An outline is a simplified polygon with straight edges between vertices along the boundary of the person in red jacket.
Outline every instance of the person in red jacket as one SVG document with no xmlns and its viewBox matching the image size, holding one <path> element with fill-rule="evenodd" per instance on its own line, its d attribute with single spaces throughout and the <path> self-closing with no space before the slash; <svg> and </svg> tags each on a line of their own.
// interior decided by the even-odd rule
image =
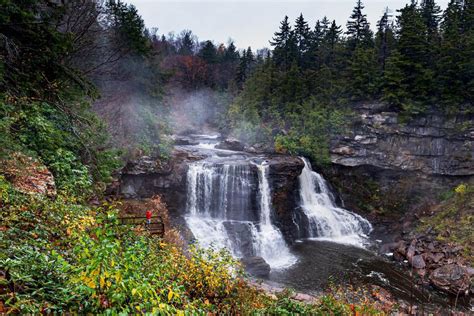
<svg viewBox="0 0 474 316">
<path fill-rule="evenodd" d="M 148 226 L 151 224 L 152 211 L 151 210 L 147 210 L 146 213 L 146 222 Z"/>
</svg>

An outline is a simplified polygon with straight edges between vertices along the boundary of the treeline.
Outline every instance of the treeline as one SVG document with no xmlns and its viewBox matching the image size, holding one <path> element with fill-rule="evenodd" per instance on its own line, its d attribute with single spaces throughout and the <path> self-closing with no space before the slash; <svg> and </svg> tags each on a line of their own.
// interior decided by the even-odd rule
<svg viewBox="0 0 474 316">
<path fill-rule="evenodd" d="M 173 34 L 159 36 L 155 34 L 151 35 L 153 47 L 163 58 L 162 67 L 172 73 L 172 81 L 187 89 L 198 89 L 207 87 L 218 90 L 225 90 L 230 89 L 234 91 L 241 86 L 249 76 L 258 63 L 262 63 L 264 58 L 268 52 L 267 50 L 259 50 L 255 54 L 249 46 L 246 50 L 238 50 L 233 41 L 231 40 L 226 44 L 221 43 L 217 44 L 210 40 L 201 41 L 189 30 L 184 30 L 177 36 Z"/>
<path fill-rule="evenodd" d="M 349 105 L 361 102 L 383 101 L 408 118 L 434 109 L 449 114 L 473 111 L 474 80 L 474 2 L 470 0 L 463 1 L 451 0 L 444 13 L 434 0 L 425 0 L 418 3 L 414 0 L 399 11 L 395 20 L 387 10 L 378 22 L 374 33 L 363 10 L 363 3 L 358 0 L 346 25 L 345 33 L 341 26 L 325 17 L 317 21 L 312 28 L 301 14 L 292 26 L 287 16 L 281 23 L 271 42 L 273 53 L 246 83 L 230 109 L 230 119 L 238 135 L 263 141 L 274 140 L 278 149 L 298 153 L 304 153 L 327 160 L 328 138 L 337 132 L 344 117 Z"/>
</svg>

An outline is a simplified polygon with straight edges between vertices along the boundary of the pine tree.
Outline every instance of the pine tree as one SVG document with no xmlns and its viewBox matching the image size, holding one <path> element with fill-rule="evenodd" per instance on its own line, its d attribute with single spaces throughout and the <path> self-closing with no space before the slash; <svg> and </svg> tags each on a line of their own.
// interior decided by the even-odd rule
<svg viewBox="0 0 474 316">
<path fill-rule="evenodd" d="M 273 59 L 276 65 L 281 66 L 285 69 L 287 69 L 291 62 L 289 49 L 290 41 L 292 41 L 293 33 L 290 24 L 288 20 L 288 16 L 285 16 L 284 20 L 281 22 L 279 31 L 275 33 L 273 38 L 270 44 L 274 46 Z"/>
<path fill-rule="evenodd" d="M 198 53 L 198 56 L 202 58 L 205 62 L 209 64 L 213 64 L 217 62 L 218 61 L 217 56 L 217 50 L 214 44 L 209 40 L 207 40 L 202 46 L 202 47 Z"/>
<path fill-rule="evenodd" d="M 395 50 L 387 60 L 383 79 L 383 86 L 382 90 L 383 94 L 382 100 L 388 102 L 388 103 L 397 107 L 402 108 L 408 97 L 407 88 L 404 79 L 404 73 L 402 67 L 402 58 L 399 52 Z"/>
<path fill-rule="evenodd" d="M 243 51 L 242 54 L 238 68 L 237 67 L 236 81 L 240 89 L 241 88 L 242 88 L 243 83 L 248 79 L 256 64 L 255 57 L 251 49 L 251 47 L 248 47 L 248 49 Z"/>
<path fill-rule="evenodd" d="M 406 5 L 403 9 L 399 10 L 400 14 L 397 18 L 398 24 L 398 50 L 400 54 L 400 64 L 404 77 L 404 86 L 406 87 L 410 102 L 403 103 L 404 109 L 411 113 L 419 113 L 425 110 L 428 104 L 432 102 L 436 92 L 434 85 L 434 73 L 430 66 L 429 61 L 427 58 L 430 52 L 430 46 L 426 38 L 427 30 L 422 14 L 414 2 L 410 5 Z"/>
<path fill-rule="evenodd" d="M 423 0 L 421 3 L 421 10 L 424 22 L 426 26 L 428 39 L 432 43 L 437 43 L 439 40 L 439 23 L 441 19 L 441 9 L 437 4 L 436 6 L 435 0 Z"/>
<path fill-rule="evenodd" d="M 324 16 L 320 23 L 321 27 L 321 30 L 323 34 L 326 34 L 329 29 L 330 25 L 331 25 L 331 21 L 325 16 Z"/>
<path fill-rule="evenodd" d="M 377 68 L 377 56 L 374 48 L 369 48 L 357 47 L 351 58 L 348 71 L 349 75 L 348 86 L 351 99 L 356 100 L 373 100 L 378 93 L 380 80 L 380 74 Z"/>
<path fill-rule="evenodd" d="M 224 59 L 225 62 L 230 62 L 232 63 L 238 61 L 240 56 L 234 43 L 234 42 L 231 41 L 228 45 L 225 52 Z"/>
<path fill-rule="evenodd" d="M 321 22 L 318 20 L 316 23 L 315 27 L 311 35 L 313 46 L 317 48 L 320 45 L 324 38 L 326 30 L 322 27 Z"/>
<path fill-rule="evenodd" d="M 195 45 L 192 33 L 192 31 L 188 30 L 186 30 L 181 33 L 181 36 L 178 50 L 178 54 L 181 55 L 193 55 L 194 51 Z"/>
<path fill-rule="evenodd" d="M 396 42 L 394 34 L 393 26 L 389 19 L 389 9 L 387 8 L 384 13 L 380 20 L 378 21 L 377 26 L 378 27 L 375 39 L 375 43 L 378 54 L 378 63 L 380 67 L 382 74 L 385 68 L 386 61 L 395 46 Z"/>
<path fill-rule="evenodd" d="M 341 32 L 342 34 L 341 26 L 339 26 L 337 25 L 335 20 L 333 20 L 330 27 L 326 33 L 325 37 L 325 41 L 329 46 L 330 48 L 334 48 L 336 44 L 337 42 L 338 44 L 340 37 Z"/>
<path fill-rule="evenodd" d="M 462 23 L 462 37 L 461 41 L 463 48 L 461 58 L 462 79 L 465 84 L 464 89 L 464 97 L 465 101 L 471 107 L 471 113 L 474 112 L 473 108 L 474 106 L 474 0 L 463 0 L 463 10 L 462 14 L 463 18 Z"/>
<path fill-rule="evenodd" d="M 311 34 L 310 29 L 302 14 L 300 14 L 295 23 L 295 30 L 294 28 L 295 35 L 295 39 L 298 51 L 298 63 L 301 67 L 305 63 L 308 51 L 310 47 L 311 43 Z"/>
<path fill-rule="evenodd" d="M 459 0 L 451 0 L 443 15 L 443 20 L 441 24 L 442 40 L 438 63 L 437 84 L 437 89 L 440 91 L 442 107 L 446 109 L 453 109 L 464 102 L 464 85 L 462 75 L 462 53 L 463 49 L 462 36 L 463 7 Z"/>
<path fill-rule="evenodd" d="M 362 13 L 364 7 L 361 1 L 362 0 L 358 0 L 351 16 L 350 15 L 350 19 L 347 23 L 347 29 L 346 33 L 348 36 L 348 44 L 350 49 L 353 50 L 359 45 L 369 47 L 373 45 L 373 39 L 372 41 L 373 34 L 370 28 L 370 24 L 368 23 L 366 15 Z"/>
</svg>

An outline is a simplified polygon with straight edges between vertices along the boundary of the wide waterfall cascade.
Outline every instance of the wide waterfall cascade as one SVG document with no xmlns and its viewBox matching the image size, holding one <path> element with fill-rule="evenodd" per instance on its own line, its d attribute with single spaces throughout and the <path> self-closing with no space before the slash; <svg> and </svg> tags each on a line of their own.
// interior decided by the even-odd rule
<svg viewBox="0 0 474 316">
<path fill-rule="evenodd" d="M 236 257 L 242 257 L 261 256 L 273 268 L 279 268 L 291 265 L 296 260 L 290 253 L 281 233 L 271 222 L 271 206 L 270 187 L 268 183 L 267 172 L 268 166 L 258 166 L 258 182 L 255 176 L 255 170 L 250 161 L 233 161 L 203 161 L 190 164 L 187 174 L 187 211 L 186 222 L 195 237 L 203 247 L 226 248 Z"/>
<path fill-rule="evenodd" d="M 307 232 L 310 238 L 316 238 L 359 246 L 363 246 L 367 238 L 367 236 L 372 230 L 371 224 L 364 218 L 354 213 L 336 206 L 332 195 L 325 181 L 321 175 L 312 170 L 310 163 L 307 159 L 303 158 L 304 166 L 302 173 L 299 177 L 301 207 L 305 216 L 307 217 Z"/>
</svg>

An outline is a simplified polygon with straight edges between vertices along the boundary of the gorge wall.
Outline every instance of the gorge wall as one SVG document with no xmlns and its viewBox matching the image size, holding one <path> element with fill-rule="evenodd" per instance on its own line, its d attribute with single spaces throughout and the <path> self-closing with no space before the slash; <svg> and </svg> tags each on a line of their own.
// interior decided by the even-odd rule
<svg viewBox="0 0 474 316">
<path fill-rule="evenodd" d="M 332 141 L 330 154 L 333 167 L 322 171 L 340 191 L 343 200 L 349 203 L 351 208 L 371 210 L 374 206 L 380 211 L 387 209 L 404 211 L 424 199 L 432 199 L 461 182 L 472 182 L 474 177 L 474 117 L 468 115 L 449 118 L 442 114 L 432 113 L 416 118 L 404 120 L 398 113 L 392 112 L 383 104 L 362 104 L 355 108 L 355 118 L 348 132 Z M 367 199 L 372 199 L 374 205 L 367 205 Z"/>
</svg>

